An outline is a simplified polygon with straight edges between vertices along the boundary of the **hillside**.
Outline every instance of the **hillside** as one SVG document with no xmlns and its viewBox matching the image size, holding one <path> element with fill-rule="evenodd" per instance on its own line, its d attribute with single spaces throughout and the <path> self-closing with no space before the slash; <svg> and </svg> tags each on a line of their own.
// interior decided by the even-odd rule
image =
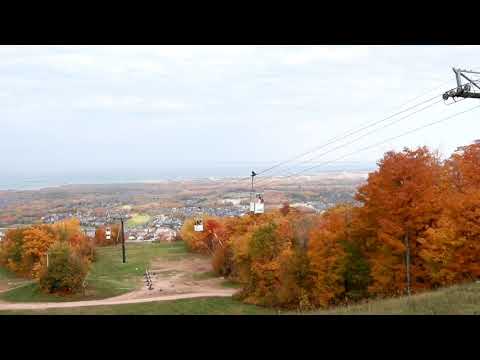
<svg viewBox="0 0 480 360">
<path fill-rule="evenodd" d="M 326 311 L 317 311 L 302 313 L 306 315 L 480 315 L 480 283 L 471 283 L 473 284 L 459 285 L 412 296 L 410 300 L 405 297 L 394 299 L 378 300 L 367 303 L 345 307 L 336 307 Z M 298 312 L 286 312 L 244 304 L 230 298 L 197 298 L 147 303 L 120 305 L 83 307 L 60 309 L 9 311 L 0 311 L 1 315 L 25 314 L 38 315 L 66 315 L 70 314 L 79 315 L 91 314 L 102 315 L 152 314 L 163 315 L 185 314 L 210 315 L 271 315 L 275 314 L 298 315 Z"/>
<path fill-rule="evenodd" d="M 480 283 L 474 283 L 454 286 L 412 296 L 410 300 L 406 297 L 394 298 L 389 299 L 372 301 L 367 303 L 343 307 L 337 307 L 327 311 L 315 311 L 310 314 L 327 315 L 405 315 L 480 315 Z"/>
</svg>

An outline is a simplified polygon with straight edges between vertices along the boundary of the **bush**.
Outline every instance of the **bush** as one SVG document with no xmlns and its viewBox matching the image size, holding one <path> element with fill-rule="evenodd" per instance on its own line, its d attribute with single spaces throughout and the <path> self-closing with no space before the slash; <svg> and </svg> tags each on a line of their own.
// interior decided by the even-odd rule
<svg viewBox="0 0 480 360">
<path fill-rule="evenodd" d="M 84 280 L 88 271 L 88 263 L 81 258 L 67 243 L 60 242 L 55 244 L 50 248 L 49 255 L 49 261 L 48 268 L 46 262 L 42 262 L 41 269 L 39 275 L 39 285 L 42 290 L 51 293 L 71 294 L 78 291 L 82 288 Z"/>
</svg>

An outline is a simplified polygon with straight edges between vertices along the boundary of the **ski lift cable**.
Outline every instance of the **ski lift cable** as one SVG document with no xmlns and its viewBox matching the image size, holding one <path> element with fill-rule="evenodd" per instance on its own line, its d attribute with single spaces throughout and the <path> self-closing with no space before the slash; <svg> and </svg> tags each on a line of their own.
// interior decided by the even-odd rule
<svg viewBox="0 0 480 360">
<path fill-rule="evenodd" d="M 336 162 L 343 159 L 347 157 L 358 153 L 378 146 L 401 137 L 405 136 L 425 128 L 439 123 L 468 112 L 480 107 L 480 105 L 478 105 L 473 108 L 461 112 L 431 123 L 429 123 L 423 126 L 406 132 L 394 137 L 392 137 L 378 143 L 360 149 L 342 156 L 333 160 L 324 162 L 298 172 L 283 177 L 283 179 L 301 175 L 301 174 L 318 167 Z M 270 184 L 266 184 L 265 186 Z"/>
<path fill-rule="evenodd" d="M 363 126 L 360 128 L 351 130 L 344 133 L 336 136 L 332 138 L 325 143 L 307 151 L 301 154 L 279 163 L 257 173 L 261 175 L 283 165 L 303 157 L 304 156 L 319 150 L 333 144 L 338 141 L 360 132 L 371 127 L 388 120 L 396 116 L 406 112 L 431 101 L 437 98 L 437 96 L 435 96 L 412 106 L 405 109 L 397 112 L 387 117 L 373 122 Z"/>
<path fill-rule="evenodd" d="M 269 168 L 262 170 L 257 174 L 262 174 L 272 170 L 282 165 L 302 157 L 308 154 L 334 143 L 334 142 L 355 134 L 368 128 L 376 125 L 381 122 L 408 111 L 431 101 L 437 97 L 433 97 L 414 105 L 409 107 L 391 115 L 386 118 L 364 126 L 363 128 L 357 129 L 352 129 L 329 140 L 326 144 L 318 146 L 318 147 L 287 160 L 277 164 Z M 428 91 L 421 94 L 398 106 L 392 109 L 401 108 L 409 103 L 414 101 L 436 90 L 440 87 L 449 82 L 448 80 L 441 83 L 437 86 Z M 239 183 L 245 180 L 250 180 L 250 176 L 238 179 Z M 480 69 L 480 67 L 475 67 L 474 69 Z M 259 181 L 265 181 L 265 178 Z"/>
<path fill-rule="evenodd" d="M 258 175 L 260 175 L 270 171 L 282 165 L 302 157 L 318 150 L 336 142 L 337 141 L 349 136 L 353 135 L 370 127 L 392 118 L 429 102 L 437 98 L 438 94 L 433 97 L 419 103 L 402 110 L 396 112 L 390 115 L 385 118 L 378 120 L 371 123 L 367 122 L 357 129 L 351 129 L 330 139 L 325 143 L 321 145 L 315 147 L 291 158 L 276 164 L 268 168 L 258 172 Z M 404 103 L 399 106 L 394 107 L 394 109 L 401 108 L 409 103 L 422 97 L 438 89 L 440 86 L 446 84 L 444 82 L 435 88 L 416 97 Z"/>
<path fill-rule="evenodd" d="M 441 98 L 437 101 L 429 104 L 402 117 L 396 119 L 380 127 L 376 128 L 353 139 L 330 149 L 318 155 L 312 157 L 299 163 L 300 164 L 304 164 L 320 158 L 334 151 L 342 148 L 352 144 L 378 131 L 382 130 L 393 125 L 414 115 L 420 112 L 424 111 L 437 104 L 443 101 Z M 261 179 L 256 185 L 264 185 L 269 182 L 272 176 Z M 292 171 L 294 167 L 289 167 L 291 168 L 284 169 L 283 173 Z"/>
<path fill-rule="evenodd" d="M 258 172 L 257 175 L 260 175 L 266 173 L 283 165 L 303 157 L 309 154 L 324 148 L 329 145 L 333 144 L 337 141 L 348 137 L 392 118 L 429 102 L 437 98 L 437 96 L 441 96 L 443 94 L 440 94 L 414 105 L 400 111 L 398 111 L 390 115 L 385 118 L 375 121 L 371 123 L 367 122 L 362 124 L 360 128 L 353 128 L 344 132 L 344 133 L 337 135 L 330 139 L 325 143 L 314 147 L 300 154 L 296 155 L 291 158 L 287 159 Z M 436 88 L 422 94 L 398 106 L 393 107 L 393 109 L 401 108 L 409 103 L 422 97 L 436 90 L 447 82 L 443 82 L 443 83 L 436 87 Z M 249 176 L 238 179 L 241 181 L 250 180 L 251 176 Z"/>
<path fill-rule="evenodd" d="M 380 130 L 384 129 L 397 123 L 400 121 L 412 116 L 413 115 L 425 110 L 443 101 L 444 100 L 440 99 L 439 100 L 409 114 L 403 117 L 394 120 L 381 127 L 373 129 L 373 130 L 357 137 L 352 140 L 345 143 L 341 144 L 322 153 L 318 155 L 312 157 L 306 160 L 299 162 L 299 164 L 303 164 L 308 163 L 321 157 L 333 151 L 349 145 L 374 133 Z M 291 171 L 293 167 L 289 167 L 291 168 L 284 169 L 284 171 Z M 264 181 L 268 181 L 268 178 L 263 178 L 260 182 Z M 270 174 L 270 178 L 272 177 Z"/>
<path fill-rule="evenodd" d="M 391 115 L 384 119 L 380 120 L 368 125 L 366 125 L 362 128 L 357 130 L 351 130 L 337 136 L 327 141 L 327 143 L 314 148 L 306 152 L 296 156 L 292 158 L 281 162 L 259 172 L 258 175 L 265 173 L 287 163 L 302 157 L 312 152 L 316 151 L 329 145 L 336 141 L 349 136 L 357 133 L 369 127 L 374 126 L 379 123 L 387 120 L 395 116 L 410 110 L 427 102 L 433 100 L 436 96 L 432 98 L 403 110 Z M 400 105 L 393 108 L 393 109 L 400 108 L 436 90 L 444 85 L 450 81 L 450 79 L 439 84 L 430 90 L 419 95 Z M 250 177 L 240 178 L 240 181 L 244 181 L 251 178 Z M 480 69 L 480 67 L 476 67 L 471 70 Z"/>
<path fill-rule="evenodd" d="M 332 151 L 327 151 L 327 152 L 301 162 L 299 163 L 306 163 L 318 158 Z M 265 181 L 269 182 L 269 178 L 273 180 L 273 176 L 271 175 L 267 177 L 260 180 L 257 184 L 261 184 L 266 185 Z M 365 136 L 372 133 L 378 130 L 380 130 L 393 124 L 394 123 L 399 122 L 397 121 L 396 120 L 380 128 L 378 128 L 374 130 L 369 133 L 365 134 Z M 413 112 L 406 116 L 401 119 L 404 119 L 408 117 L 425 109 L 430 107 L 430 105 L 429 106 L 423 108 L 418 111 Z M 348 145 L 364 137 L 364 136 L 361 136 L 345 144 L 346 145 Z M 283 169 L 282 175 L 283 174 L 290 174 L 287 172 L 284 171 L 286 170 L 291 171 L 292 167 L 286 169 Z M 432 104 L 431 104 L 432 105 L 433 105 L 439 102 L 441 102 L 441 100 L 440 100 Z M 341 146 L 338 147 L 334 149 L 337 149 L 343 147 Z M 457 101 L 455 102 L 459 102 L 461 101 Z M 455 89 L 454 87 L 452 90 Z M 450 104 L 445 104 L 448 105 Z M 373 123 L 372 126 L 374 125 Z"/>
<path fill-rule="evenodd" d="M 460 112 L 451 115 L 435 121 L 431 122 L 398 135 L 389 138 L 376 143 L 372 145 L 367 146 L 337 158 L 336 159 L 319 164 L 290 175 L 283 177 L 287 178 L 300 175 L 305 172 L 319 167 L 328 164 L 336 162 L 343 159 L 347 157 L 358 153 L 378 146 L 397 139 L 408 135 L 434 125 L 438 124 L 456 117 L 474 110 L 480 108 L 480 105 L 476 105 L 476 106 Z"/>
</svg>

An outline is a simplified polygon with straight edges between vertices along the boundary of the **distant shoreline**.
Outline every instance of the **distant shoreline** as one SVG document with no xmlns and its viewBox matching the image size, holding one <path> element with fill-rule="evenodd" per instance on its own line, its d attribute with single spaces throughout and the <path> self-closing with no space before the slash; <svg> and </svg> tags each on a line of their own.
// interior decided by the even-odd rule
<svg viewBox="0 0 480 360">
<path fill-rule="evenodd" d="M 198 181 L 215 181 L 236 180 L 246 177 L 244 176 L 227 176 L 183 177 L 179 177 L 166 179 L 153 179 L 131 180 L 112 180 L 96 182 L 83 182 L 80 180 L 77 182 L 62 182 L 45 184 L 34 186 L 25 185 L 25 183 L 32 182 L 41 182 L 36 180 L 23 180 L 24 185 L 4 185 L 0 184 L 0 191 L 7 192 L 36 191 L 74 186 L 96 186 L 121 185 L 144 184 L 154 184 Z M 302 174 L 297 176 L 312 176 L 312 177 L 330 174 L 330 175 L 339 174 L 364 174 L 372 171 L 372 169 L 361 169 L 343 170 L 334 169 L 330 170 L 325 170 L 317 173 L 309 174 Z M 281 178 L 281 176 L 274 176 L 274 178 Z"/>
</svg>

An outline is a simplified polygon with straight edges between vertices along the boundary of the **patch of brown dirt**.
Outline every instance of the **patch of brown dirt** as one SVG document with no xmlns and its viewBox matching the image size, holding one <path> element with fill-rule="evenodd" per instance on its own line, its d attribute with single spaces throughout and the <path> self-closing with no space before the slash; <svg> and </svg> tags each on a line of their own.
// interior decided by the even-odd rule
<svg viewBox="0 0 480 360">
<path fill-rule="evenodd" d="M 174 260 L 164 258 L 153 263 L 149 270 L 151 275 L 152 284 L 153 289 L 149 290 L 145 282 L 143 282 L 142 288 L 120 296 L 116 299 L 135 299 L 174 295 L 177 294 L 191 294 L 217 292 L 227 292 L 233 294 L 234 290 L 223 287 L 222 283 L 226 280 L 222 277 L 212 277 L 208 274 L 211 270 L 210 259 L 202 257 L 188 257 Z"/>
<path fill-rule="evenodd" d="M 197 275 L 211 271 L 210 260 L 206 258 L 192 256 L 188 256 L 180 260 L 166 259 L 159 260 L 153 264 L 150 270 L 153 285 L 153 289 L 149 290 L 144 282 L 141 288 L 132 292 L 108 299 L 70 302 L 48 303 L 12 303 L 0 302 L 0 310 L 14 310 L 60 308 L 107 305 L 126 304 L 150 302 L 203 297 L 229 297 L 233 295 L 236 289 L 226 288 L 221 285 L 224 280 L 222 277 L 195 279 Z"/>
</svg>

